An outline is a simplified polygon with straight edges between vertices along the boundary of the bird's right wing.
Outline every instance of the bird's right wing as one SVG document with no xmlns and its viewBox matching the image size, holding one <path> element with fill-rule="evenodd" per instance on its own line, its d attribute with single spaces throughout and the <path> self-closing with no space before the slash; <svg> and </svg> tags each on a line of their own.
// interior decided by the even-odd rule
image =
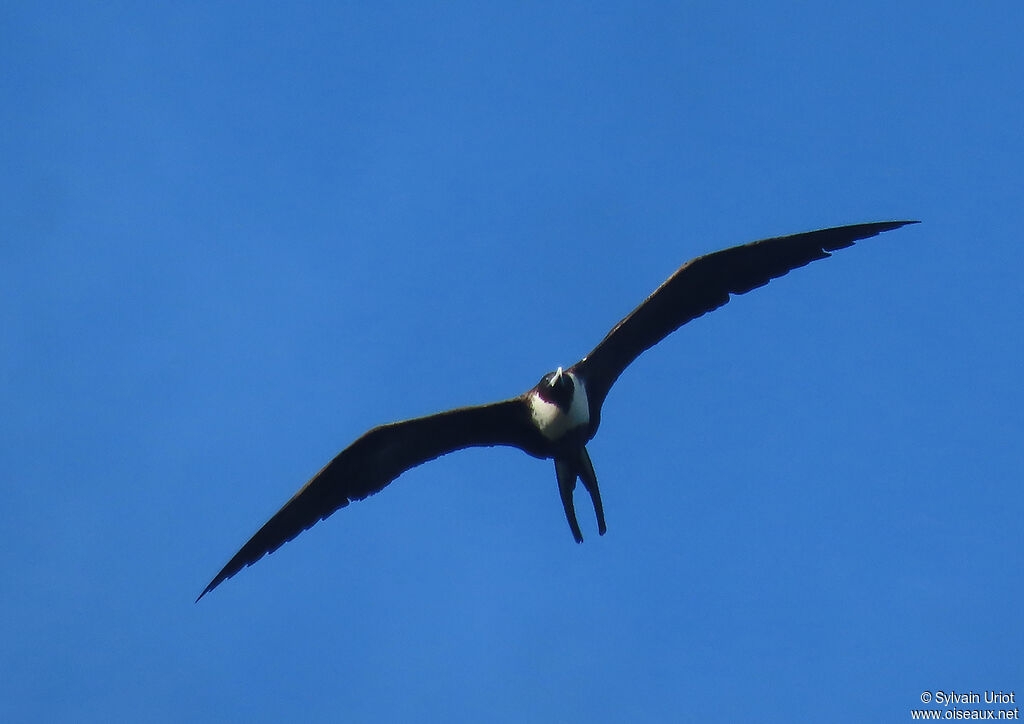
<svg viewBox="0 0 1024 724">
<path fill-rule="evenodd" d="M 537 429 L 530 423 L 530 409 L 523 397 L 486 405 L 460 408 L 437 414 L 384 425 L 370 430 L 335 457 L 293 496 L 241 549 L 209 584 L 199 598 L 246 566 L 251 565 L 338 509 L 379 491 L 408 469 L 453 451 L 474 446 L 515 446 L 529 450 Z"/>
<path fill-rule="evenodd" d="M 812 261 L 829 257 L 829 252 L 850 246 L 856 241 L 915 222 L 909 221 L 893 221 L 845 226 L 762 240 L 704 255 L 687 262 L 631 313 L 617 324 L 597 346 L 572 369 L 584 377 L 592 410 L 599 410 L 611 386 L 627 366 L 642 353 L 684 324 L 727 303 L 732 295 L 743 294 Z"/>
</svg>

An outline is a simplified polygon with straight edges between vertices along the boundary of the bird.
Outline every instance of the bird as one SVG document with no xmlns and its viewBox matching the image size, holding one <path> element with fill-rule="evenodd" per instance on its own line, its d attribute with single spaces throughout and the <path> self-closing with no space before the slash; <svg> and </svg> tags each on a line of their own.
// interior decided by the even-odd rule
<svg viewBox="0 0 1024 724">
<path fill-rule="evenodd" d="M 598 432 L 604 401 L 615 381 L 637 357 L 681 326 L 726 304 L 732 296 L 746 293 L 794 270 L 862 240 L 918 221 L 889 221 L 849 225 L 759 240 L 699 256 L 683 264 L 645 300 L 612 328 L 590 353 L 571 366 L 546 373 L 534 387 L 515 397 L 494 403 L 464 407 L 374 427 L 339 453 L 308 481 L 237 552 L 196 599 L 196 603 L 229 578 L 352 502 L 374 495 L 410 469 L 454 451 L 472 447 L 512 446 L 538 459 L 552 459 L 561 501 L 574 541 L 584 541 L 575 512 L 573 496 L 577 481 L 581 481 L 594 507 L 600 536 L 607 530 L 597 478 L 586 445 Z"/>
</svg>

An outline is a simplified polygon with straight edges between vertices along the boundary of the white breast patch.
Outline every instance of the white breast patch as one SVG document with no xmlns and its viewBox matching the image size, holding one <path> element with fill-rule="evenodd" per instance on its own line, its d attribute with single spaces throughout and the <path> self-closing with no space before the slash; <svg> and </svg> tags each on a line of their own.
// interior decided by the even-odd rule
<svg viewBox="0 0 1024 724">
<path fill-rule="evenodd" d="M 568 413 L 563 412 L 558 406 L 545 400 L 538 393 L 531 394 L 530 399 L 532 418 L 540 431 L 548 440 L 555 440 L 563 436 L 568 431 L 589 424 L 589 404 L 585 388 L 582 382 L 572 373 L 566 373 L 573 380 L 574 392 Z"/>
</svg>

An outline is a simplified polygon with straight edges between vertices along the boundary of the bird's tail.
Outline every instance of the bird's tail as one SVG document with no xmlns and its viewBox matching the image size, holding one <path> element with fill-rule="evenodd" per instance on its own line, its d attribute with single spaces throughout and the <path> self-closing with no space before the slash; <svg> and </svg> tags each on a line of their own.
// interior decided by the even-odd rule
<svg viewBox="0 0 1024 724">
<path fill-rule="evenodd" d="M 581 447 L 576 457 L 561 457 L 555 459 L 556 474 L 560 495 L 568 522 L 574 538 L 578 544 L 584 540 L 575 513 L 573 495 L 577 478 L 581 480 L 591 497 L 597 518 L 599 534 L 604 535 L 606 531 L 606 524 L 596 475 L 586 447 Z"/>
</svg>

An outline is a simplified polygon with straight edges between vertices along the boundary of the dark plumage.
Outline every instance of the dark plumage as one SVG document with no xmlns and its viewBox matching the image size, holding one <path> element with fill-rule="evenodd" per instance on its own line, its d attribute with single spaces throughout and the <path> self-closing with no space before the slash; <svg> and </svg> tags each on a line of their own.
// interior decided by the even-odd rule
<svg viewBox="0 0 1024 724">
<path fill-rule="evenodd" d="M 474 446 L 514 446 L 537 458 L 554 458 L 560 496 L 575 541 L 582 542 L 572 500 L 577 478 L 582 480 L 594 503 L 600 535 L 607 530 L 596 477 L 585 445 L 598 431 L 602 404 L 616 379 L 634 359 L 685 323 L 727 303 L 731 295 L 742 294 L 855 242 L 917 221 L 894 221 L 840 227 L 758 241 L 701 256 L 686 263 L 615 327 L 588 355 L 564 372 L 561 368 L 544 376 L 537 386 L 517 397 L 488 405 L 461 408 L 373 428 L 346 448 L 301 488 L 237 553 L 203 591 L 197 600 L 228 578 L 350 502 L 375 494 L 408 469 L 450 452 Z"/>
</svg>

